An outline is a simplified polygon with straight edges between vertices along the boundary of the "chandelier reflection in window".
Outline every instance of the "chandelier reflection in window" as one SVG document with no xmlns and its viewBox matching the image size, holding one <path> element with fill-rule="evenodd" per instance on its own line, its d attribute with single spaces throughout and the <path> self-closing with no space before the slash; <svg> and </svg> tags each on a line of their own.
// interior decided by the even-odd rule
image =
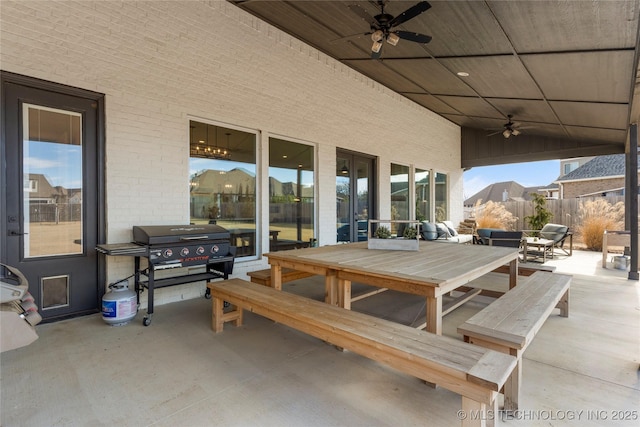
<svg viewBox="0 0 640 427">
<path fill-rule="evenodd" d="M 194 127 L 191 128 L 192 132 L 190 147 L 190 156 L 209 159 L 216 159 L 231 160 L 231 152 L 229 148 L 231 132 L 226 132 L 226 146 L 224 147 L 219 144 L 219 140 L 217 137 L 217 132 L 214 132 L 213 138 L 210 138 L 209 128 L 212 126 L 206 124 L 206 138 L 202 139 L 194 138 L 193 133 Z"/>
</svg>

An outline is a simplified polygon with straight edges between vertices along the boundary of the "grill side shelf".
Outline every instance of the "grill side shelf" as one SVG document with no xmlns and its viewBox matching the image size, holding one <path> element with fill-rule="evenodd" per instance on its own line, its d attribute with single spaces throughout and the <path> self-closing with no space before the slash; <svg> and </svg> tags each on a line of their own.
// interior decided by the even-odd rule
<svg viewBox="0 0 640 427">
<path fill-rule="evenodd" d="M 123 255 L 130 256 L 147 256 L 148 247 L 133 243 L 118 243 L 116 244 L 101 244 L 96 246 L 97 251 L 106 255 L 113 256 Z"/>
</svg>

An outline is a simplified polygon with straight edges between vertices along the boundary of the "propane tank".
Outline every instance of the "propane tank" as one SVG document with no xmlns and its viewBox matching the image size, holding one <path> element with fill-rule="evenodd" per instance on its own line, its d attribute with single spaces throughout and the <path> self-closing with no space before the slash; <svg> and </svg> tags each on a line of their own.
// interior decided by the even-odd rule
<svg viewBox="0 0 640 427">
<path fill-rule="evenodd" d="M 125 325 L 137 315 L 137 297 L 135 292 L 129 290 L 127 279 L 109 285 L 110 292 L 106 293 L 102 299 L 102 315 L 105 322 L 113 326 L 120 326 Z"/>
</svg>

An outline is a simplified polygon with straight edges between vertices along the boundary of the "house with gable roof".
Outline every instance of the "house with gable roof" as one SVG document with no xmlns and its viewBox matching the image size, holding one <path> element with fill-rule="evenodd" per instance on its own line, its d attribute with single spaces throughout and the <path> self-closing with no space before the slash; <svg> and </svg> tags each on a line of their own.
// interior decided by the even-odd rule
<svg viewBox="0 0 640 427">
<path fill-rule="evenodd" d="M 624 195 L 625 183 L 625 154 L 615 154 L 594 157 L 583 165 L 562 176 L 555 181 L 559 186 L 560 199 L 596 196 Z"/>
</svg>

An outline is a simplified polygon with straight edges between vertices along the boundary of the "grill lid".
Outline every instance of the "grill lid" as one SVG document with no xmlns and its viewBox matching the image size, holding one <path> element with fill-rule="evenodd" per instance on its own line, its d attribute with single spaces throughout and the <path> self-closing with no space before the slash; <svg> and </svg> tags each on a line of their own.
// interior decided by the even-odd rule
<svg viewBox="0 0 640 427">
<path fill-rule="evenodd" d="M 148 245 L 171 244 L 178 243 L 219 240 L 230 240 L 230 233 L 222 227 L 214 224 L 200 224 L 198 225 L 169 225 L 133 226 L 133 236 L 134 242 L 141 244 Z"/>
</svg>

